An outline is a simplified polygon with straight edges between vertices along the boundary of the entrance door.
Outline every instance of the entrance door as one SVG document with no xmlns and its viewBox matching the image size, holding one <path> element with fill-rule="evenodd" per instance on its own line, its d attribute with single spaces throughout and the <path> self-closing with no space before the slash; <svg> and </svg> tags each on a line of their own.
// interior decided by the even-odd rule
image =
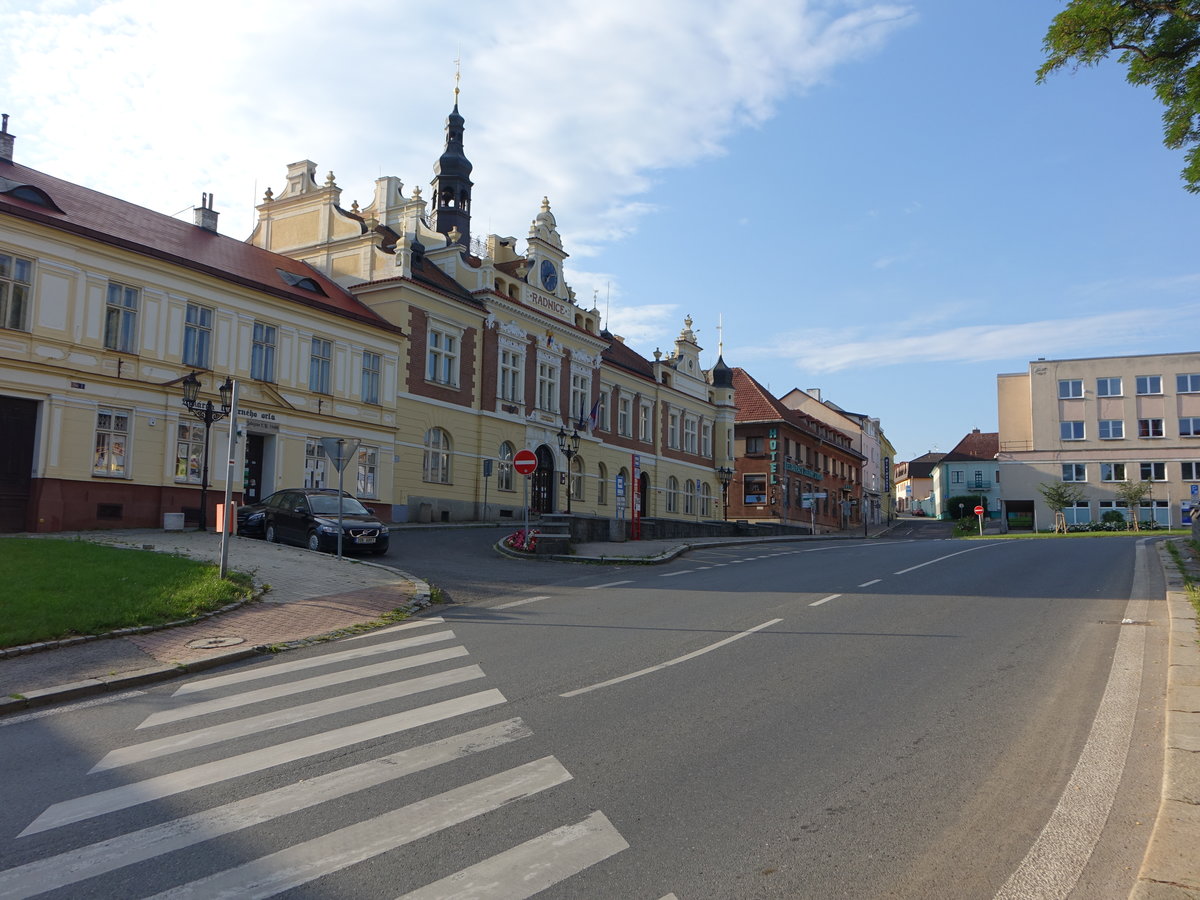
<svg viewBox="0 0 1200 900">
<path fill-rule="evenodd" d="M 19 532 L 25 530 L 28 506 L 31 490 L 31 475 L 33 464 L 36 423 L 38 405 L 37 401 L 8 397 L 0 397 L 0 435 L 4 436 L 0 444 L 0 532 Z"/>
<path fill-rule="evenodd" d="M 537 469 L 531 477 L 531 485 L 530 510 L 532 514 L 552 513 L 556 512 L 556 481 L 555 464 L 553 452 L 546 445 L 541 445 L 536 449 L 537 463 Z"/>
<path fill-rule="evenodd" d="M 251 433 L 247 435 L 243 488 L 243 504 L 247 505 L 259 502 L 263 497 L 262 489 L 263 477 L 264 436 L 260 434 Z"/>
<path fill-rule="evenodd" d="M 638 499 L 639 507 L 639 515 L 643 518 L 648 517 L 648 496 L 650 492 L 650 481 L 647 472 L 642 471 L 639 477 L 639 495 Z"/>
</svg>

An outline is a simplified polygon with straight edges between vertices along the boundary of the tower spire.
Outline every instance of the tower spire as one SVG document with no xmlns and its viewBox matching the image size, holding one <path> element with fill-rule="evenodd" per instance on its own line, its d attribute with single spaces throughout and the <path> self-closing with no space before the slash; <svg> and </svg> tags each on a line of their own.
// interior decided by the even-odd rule
<svg viewBox="0 0 1200 900">
<path fill-rule="evenodd" d="M 461 73 L 461 61 L 456 58 L 456 69 L 453 108 L 446 121 L 446 139 L 444 151 L 434 167 L 435 176 L 431 183 L 433 190 L 433 226 L 436 231 L 447 236 L 447 240 L 458 243 L 465 248 L 470 248 L 470 214 L 472 182 L 470 178 L 473 166 L 465 155 L 463 144 L 464 120 L 458 109 L 459 84 Z"/>
</svg>

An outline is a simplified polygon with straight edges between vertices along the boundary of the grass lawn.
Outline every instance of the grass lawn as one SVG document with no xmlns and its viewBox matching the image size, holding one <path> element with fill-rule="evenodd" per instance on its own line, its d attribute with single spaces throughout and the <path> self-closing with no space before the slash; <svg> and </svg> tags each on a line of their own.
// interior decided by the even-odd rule
<svg viewBox="0 0 1200 900">
<path fill-rule="evenodd" d="M 218 566 L 161 553 L 112 547 L 76 540 L 5 538 L 0 539 L 0 646 L 5 647 L 84 634 L 94 634 L 125 627 L 158 624 L 187 618 L 212 610 L 249 595 L 253 587 L 250 576 L 231 572 L 226 580 L 220 579 Z"/>
</svg>

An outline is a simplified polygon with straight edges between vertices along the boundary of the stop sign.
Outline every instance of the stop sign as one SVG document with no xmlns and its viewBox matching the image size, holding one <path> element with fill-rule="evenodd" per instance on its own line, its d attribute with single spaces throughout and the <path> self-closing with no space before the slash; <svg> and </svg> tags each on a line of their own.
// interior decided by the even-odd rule
<svg viewBox="0 0 1200 900">
<path fill-rule="evenodd" d="M 974 513 L 978 516 L 983 515 L 985 511 L 984 506 L 976 506 L 974 509 Z"/>
<path fill-rule="evenodd" d="M 537 468 L 537 458 L 533 451 L 526 449 L 522 449 L 516 453 L 513 459 L 513 468 L 521 475 L 527 476 L 533 473 Z"/>
</svg>

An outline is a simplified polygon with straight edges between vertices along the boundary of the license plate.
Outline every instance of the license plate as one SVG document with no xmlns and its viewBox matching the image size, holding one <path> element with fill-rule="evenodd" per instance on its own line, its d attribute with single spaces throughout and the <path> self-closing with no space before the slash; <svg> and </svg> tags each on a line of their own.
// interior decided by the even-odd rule
<svg viewBox="0 0 1200 900">
<path fill-rule="evenodd" d="M 376 542 L 376 538 L 373 536 L 361 536 L 355 538 L 355 542 L 359 544 L 372 544 Z"/>
</svg>

